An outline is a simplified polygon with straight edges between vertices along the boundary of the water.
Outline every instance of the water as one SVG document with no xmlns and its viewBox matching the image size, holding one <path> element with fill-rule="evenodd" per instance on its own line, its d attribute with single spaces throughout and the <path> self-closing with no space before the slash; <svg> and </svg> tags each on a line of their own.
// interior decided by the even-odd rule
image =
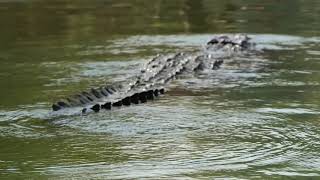
<svg viewBox="0 0 320 180">
<path fill-rule="evenodd" d="M 207 179 L 320 179 L 320 110 L 320 80 L 320 31 L 319 14 L 320 5 L 318 1 L 285 0 L 281 1 L 194 1 L 112 1 L 27 1 L 0 1 L 0 145 L 0 179 Z M 133 75 L 145 62 L 156 54 L 190 50 L 203 45 L 213 34 L 243 32 L 249 34 L 262 52 L 228 61 L 218 71 L 207 72 L 175 81 L 166 95 L 152 102 L 83 116 L 68 116 L 56 117 L 50 116 L 50 106 L 52 102 L 75 92 L 107 82 L 122 80 Z"/>
</svg>

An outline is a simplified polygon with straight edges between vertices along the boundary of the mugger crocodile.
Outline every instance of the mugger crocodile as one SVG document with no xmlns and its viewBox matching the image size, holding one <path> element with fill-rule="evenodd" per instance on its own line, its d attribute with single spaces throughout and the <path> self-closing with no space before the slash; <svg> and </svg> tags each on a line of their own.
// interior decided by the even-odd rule
<svg viewBox="0 0 320 180">
<path fill-rule="evenodd" d="M 61 111 L 66 109 L 75 108 L 79 109 L 79 113 L 98 112 L 103 109 L 110 110 L 114 107 L 127 106 L 134 104 L 144 103 L 157 97 L 165 93 L 165 87 L 173 80 L 182 74 L 191 73 L 206 69 L 210 69 L 214 70 L 220 67 L 224 60 L 235 56 L 240 53 L 247 52 L 251 49 L 254 44 L 250 42 L 250 38 L 246 35 L 242 34 L 237 34 L 233 35 L 219 35 L 215 36 L 204 46 L 191 52 L 180 52 L 175 54 L 163 55 L 158 55 L 145 64 L 138 74 L 131 78 L 125 81 L 90 89 L 66 98 L 53 104 L 52 107 L 53 111 Z"/>
</svg>

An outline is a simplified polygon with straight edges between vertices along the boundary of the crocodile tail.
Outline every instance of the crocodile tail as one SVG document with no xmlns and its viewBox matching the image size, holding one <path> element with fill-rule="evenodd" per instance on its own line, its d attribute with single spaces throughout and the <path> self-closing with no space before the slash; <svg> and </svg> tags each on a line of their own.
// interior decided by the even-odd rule
<svg viewBox="0 0 320 180">
<path fill-rule="evenodd" d="M 129 106 L 132 104 L 146 103 L 146 102 L 154 100 L 154 98 L 159 97 L 159 95 L 165 94 L 163 93 L 165 92 L 164 88 L 160 88 L 158 89 L 154 89 L 143 91 L 139 93 L 135 93 L 129 96 L 127 96 L 121 99 L 114 102 L 104 102 L 93 104 L 92 106 L 88 107 L 82 109 L 82 113 L 86 113 L 90 111 L 98 112 L 101 110 L 110 110 L 113 108 L 124 106 Z"/>
</svg>

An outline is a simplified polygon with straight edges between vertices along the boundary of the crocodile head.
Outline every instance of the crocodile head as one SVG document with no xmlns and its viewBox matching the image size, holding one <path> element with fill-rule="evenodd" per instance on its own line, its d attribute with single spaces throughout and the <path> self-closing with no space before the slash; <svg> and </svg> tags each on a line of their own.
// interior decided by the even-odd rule
<svg viewBox="0 0 320 180">
<path fill-rule="evenodd" d="M 251 38 L 244 34 L 237 34 L 232 36 L 228 35 L 221 35 L 215 36 L 207 43 L 207 47 L 208 49 L 217 50 L 235 50 L 235 51 L 248 49 L 250 46 L 251 45 L 249 41 Z"/>
</svg>

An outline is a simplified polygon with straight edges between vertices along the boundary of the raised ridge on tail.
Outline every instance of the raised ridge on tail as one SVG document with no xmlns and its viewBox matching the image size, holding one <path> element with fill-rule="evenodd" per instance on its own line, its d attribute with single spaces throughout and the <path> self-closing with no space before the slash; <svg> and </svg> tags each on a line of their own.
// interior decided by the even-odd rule
<svg viewBox="0 0 320 180">
<path fill-rule="evenodd" d="M 75 107 L 82 107 L 82 113 L 86 113 L 90 111 L 98 112 L 102 109 L 109 110 L 114 107 L 127 106 L 134 104 L 144 103 L 155 98 L 164 93 L 166 85 L 181 74 L 191 72 L 207 69 L 218 69 L 223 63 L 225 58 L 232 56 L 234 54 L 250 49 L 253 44 L 249 42 L 250 38 L 246 35 L 240 34 L 234 35 L 221 35 L 215 36 L 206 44 L 205 48 L 192 52 L 180 52 L 175 54 L 163 55 L 158 55 L 145 64 L 138 74 L 126 81 L 115 83 L 111 85 L 106 85 L 84 91 L 62 100 L 55 103 L 52 106 L 53 111 L 57 111 L 68 108 Z"/>
</svg>

